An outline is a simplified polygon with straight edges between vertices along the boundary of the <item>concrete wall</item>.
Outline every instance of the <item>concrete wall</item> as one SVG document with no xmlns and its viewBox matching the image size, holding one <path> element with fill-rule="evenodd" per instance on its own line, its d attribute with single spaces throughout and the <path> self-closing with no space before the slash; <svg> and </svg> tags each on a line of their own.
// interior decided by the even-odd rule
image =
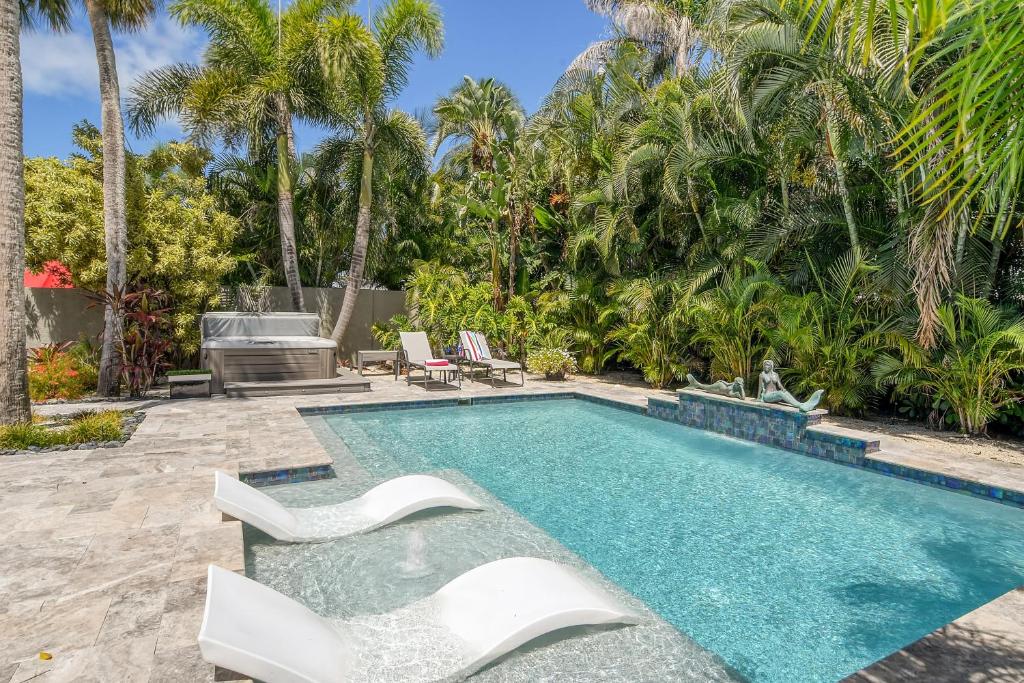
<svg viewBox="0 0 1024 683">
<path fill-rule="evenodd" d="M 28 288 L 26 292 L 27 344 L 30 349 L 50 343 L 77 340 L 83 335 L 96 339 L 101 335 L 103 328 L 103 308 L 98 306 L 90 308 L 92 302 L 81 289 L 58 289 Z"/>
<path fill-rule="evenodd" d="M 76 340 L 83 335 L 98 339 L 103 327 L 102 307 L 90 308 L 91 301 L 79 289 L 26 289 L 27 336 L 29 348 L 41 346 L 47 343 Z M 340 359 L 349 359 L 358 349 L 375 349 L 379 347 L 370 332 L 373 322 L 382 322 L 397 314 L 405 313 L 405 294 L 400 291 L 363 290 L 360 294 L 346 335 L 342 345 Z M 304 288 L 304 297 L 307 311 L 320 314 L 322 336 L 329 337 L 343 299 L 344 288 L 321 289 L 317 288 Z M 290 299 L 287 288 L 277 287 L 271 290 L 272 311 L 291 311 Z"/>
</svg>

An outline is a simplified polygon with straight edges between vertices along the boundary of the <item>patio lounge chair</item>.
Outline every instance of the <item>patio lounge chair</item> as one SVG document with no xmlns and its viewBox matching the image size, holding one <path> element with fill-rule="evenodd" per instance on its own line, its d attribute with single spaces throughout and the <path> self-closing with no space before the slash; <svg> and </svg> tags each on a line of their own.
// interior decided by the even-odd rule
<svg viewBox="0 0 1024 683">
<path fill-rule="evenodd" d="M 400 332 L 403 359 L 402 360 L 409 369 L 407 376 L 407 384 L 412 385 L 412 369 L 416 368 L 422 370 L 424 374 L 423 385 L 427 389 L 427 383 L 434 372 L 441 372 L 443 377 L 450 373 L 458 377 L 459 386 L 461 389 L 461 373 L 458 366 L 443 359 L 434 358 L 427 336 L 425 332 Z"/>
<path fill-rule="evenodd" d="M 325 619 L 293 600 L 253 580 L 214 565 L 209 566 L 205 613 L 198 640 L 205 661 L 264 683 L 328 683 L 385 680 L 420 681 L 462 679 L 505 654 L 542 635 L 567 627 L 612 624 L 637 624 L 637 618 L 568 567 L 542 559 L 517 557 L 484 564 L 459 576 L 428 597 L 385 614 L 356 617 L 347 621 Z"/>
<path fill-rule="evenodd" d="M 308 508 L 287 508 L 267 495 L 219 470 L 215 475 L 214 501 L 220 510 L 261 530 L 278 540 L 290 542 L 307 542 L 322 541 L 371 531 L 423 510 L 442 507 L 481 510 L 482 506 L 451 483 L 436 477 L 425 475 L 414 475 L 399 477 L 380 484 L 358 498 L 334 505 Z"/>
<path fill-rule="evenodd" d="M 485 336 L 481 333 L 466 331 L 461 331 L 460 338 L 463 349 L 463 356 L 472 369 L 476 367 L 483 367 L 487 369 L 494 388 L 496 379 L 495 370 L 501 370 L 503 374 L 503 381 L 507 381 L 507 371 L 519 371 L 521 378 L 520 387 L 525 385 L 525 376 L 521 365 L 517 362 L 493 358 Z M 472 372 L 469 376 L 472 380 Z"/>
</svg>

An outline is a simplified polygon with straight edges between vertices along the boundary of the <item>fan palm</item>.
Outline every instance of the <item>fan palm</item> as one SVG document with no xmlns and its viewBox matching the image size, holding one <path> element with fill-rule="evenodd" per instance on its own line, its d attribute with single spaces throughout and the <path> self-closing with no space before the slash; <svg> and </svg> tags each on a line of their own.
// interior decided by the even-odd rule
<svg viewBox="0 0 1024 683">
<path fill-rule="evenodd" d="M 369 27 L 357 15 L 345 14 L 329 18 L 318 33 L 321 61 L 330 81 L 329 87 L 337 98 L 335 116 L 343 126 L 361 141 L 362 155 L 359 202 L 355 237 L 342 306 L 331 336 L 340 345 L 348 326 L 362 285 L 371 225 L 371 212 L 374 194 L 373 171 L 375 154 L 381 145 L 414 148 L 423 137 L 422 129 L 414 119 L 388 107 L 408 83 L 408 73 L 416 53 L 421 50 L 432 57 L 439 54 L 443 45 L 443 26 L 439 9 L 431 0 L 391 0 L 377 10 Z"/>
<path fill-rule="evenodd" d="M 262 157 L 268 148 L 276 149 L 277 213 L 282 265 L 294 309 L 304 310 L 294 222 L 295 150 L 293 116 L 301 116 L 314 122 L 324 122 L 328 106 L 316 40 L 321 24 L 329 17 L 339 16 L 350 0 L 300 0 L 289 5 L 279 17 L 265 0 L 174 0 L 168 11 L 182 24 L 204 28 L 211 38 L 200 65 L 186 64 L 169 65 L 147 73 L 134 85 L 129 102 L 129 123 L 135 131 L 148 134 L 161 119 L 177 115 L 192 138 L 205 141 L 218 137 L 231 146 L 247 141 L 251 157 Z"/>
</svg>

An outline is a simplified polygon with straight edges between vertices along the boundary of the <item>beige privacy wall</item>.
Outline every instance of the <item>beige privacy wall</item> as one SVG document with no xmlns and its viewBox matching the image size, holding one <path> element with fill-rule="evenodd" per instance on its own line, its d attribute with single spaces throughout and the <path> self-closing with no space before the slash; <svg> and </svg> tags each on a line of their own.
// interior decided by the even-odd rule
<svg viewBox="0 0 1024 683">
<path fill-rule="evenodd" d="M 83 335 L 97 339 L 102 331 L 102 310 L 98 307 L 90 307 L 91 301 L 79 289 L 34 289 L 26 289 L 26 308 L 28 347 L 32 348 L 55 342 L 76 340 Z M 349 360 L 356 350 L 380 348 L 370 332 L 373 322 L 382 322 L 397 314 L 405 313 L 405 297 L 402 291 L 362 290 L 342 346 L 340 358 Z M 344 294 L 344 288 L 304 288 L 306 311 L 319 313 L 321 320 L 321 336 L 329 337 Z M 272 311 L 291 311 L 291 306 L 287 288 L 276 287 L 271 290 Z"/>
</svg>

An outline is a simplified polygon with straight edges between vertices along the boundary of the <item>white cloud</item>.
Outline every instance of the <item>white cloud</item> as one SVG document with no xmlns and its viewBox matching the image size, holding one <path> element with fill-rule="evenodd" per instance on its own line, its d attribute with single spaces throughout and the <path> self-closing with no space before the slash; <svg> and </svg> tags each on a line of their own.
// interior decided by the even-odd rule
<svg viewBox="0 0 1024 683">
<path fill-rule="evenodd" d="M 75 22 L 75 32 L 57 35 L 46 31 L 22 32 L 21 55 L 25 92 L 51 96 L 84 97 L 98 102 L 98 71 L 92 36 L 86 22 Z M 125 97 L 137 77 L 154 68 L 181 61 L 197 61 L 204 42 L 202 36 L 193 30 L 183 28 L 164 14 L 157 17 L 141 32 L 115 35 L 114 42 L 122 97 Z"/>
</svg>

